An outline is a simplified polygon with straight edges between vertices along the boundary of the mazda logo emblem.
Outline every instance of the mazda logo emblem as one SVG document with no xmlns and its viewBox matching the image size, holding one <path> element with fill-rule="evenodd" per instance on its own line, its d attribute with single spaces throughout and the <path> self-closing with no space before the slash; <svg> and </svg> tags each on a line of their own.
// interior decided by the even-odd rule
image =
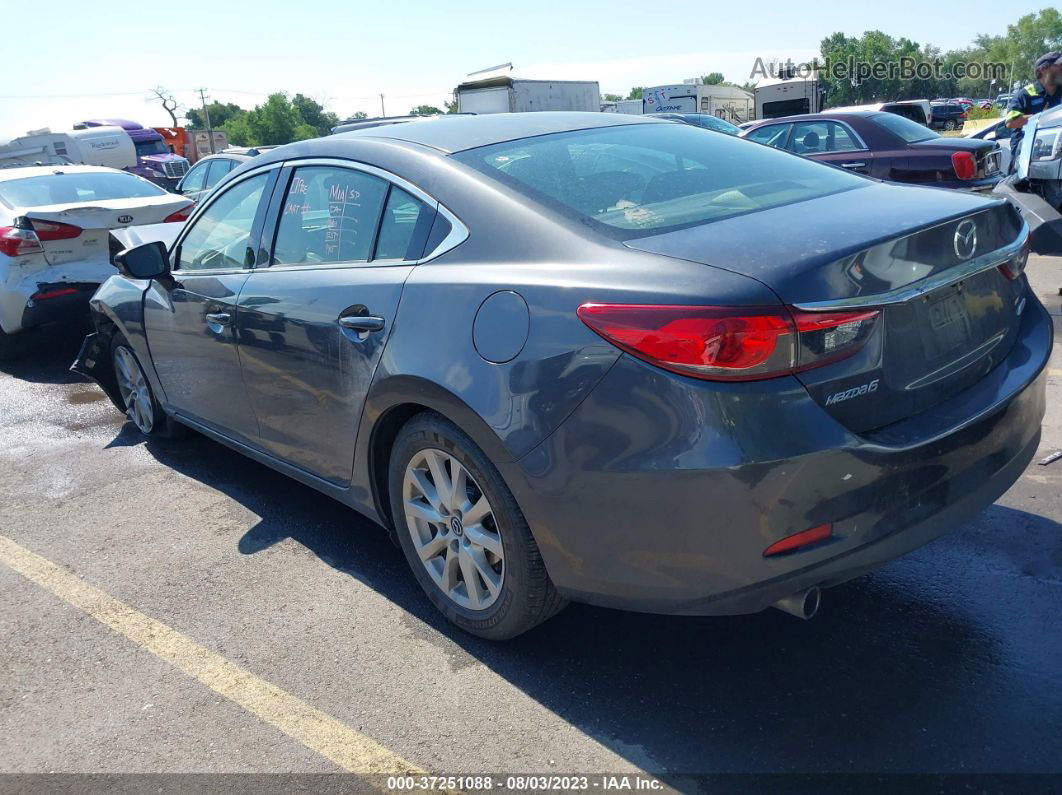
<svg viewBox="0 0 1062 795">
<path fill-rule="evenodd" d="M 954 237 L 954 250 L 957 257 L 961 260 L 967 260 L 971 258 L 976 250 L 978 241 L 976 224 L 971 219 L 966 219 L 959 223 L 956 229 Z"/>
<path fill-rule="evenodd" d="M 120 215 L 116 220 L 120 223 L 126 224 L 134 221 L 133 216 L 129 215 Z"/>
</svg>

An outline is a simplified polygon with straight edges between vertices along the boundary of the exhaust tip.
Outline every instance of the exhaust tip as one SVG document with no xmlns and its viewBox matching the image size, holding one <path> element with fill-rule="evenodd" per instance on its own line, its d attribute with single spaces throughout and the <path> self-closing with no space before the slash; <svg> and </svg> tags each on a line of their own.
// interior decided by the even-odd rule
<svg viewBox="0 0 1062 795">
<path fill-rule="evenodd" d="M 804 620 L 809 620 L 817 614 L 821 601 L 821 590 L 817 585 L 783 598 L 774 603 L 774 607 Z"/>
</svg>

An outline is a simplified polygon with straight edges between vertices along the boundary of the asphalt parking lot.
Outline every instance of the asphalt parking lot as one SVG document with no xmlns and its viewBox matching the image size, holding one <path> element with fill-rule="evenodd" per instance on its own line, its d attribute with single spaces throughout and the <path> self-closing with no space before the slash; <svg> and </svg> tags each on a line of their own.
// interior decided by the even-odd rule
<svg viewBox="0 0 1062 795">
<path fill-rule="evenodd" d="M 1062 463 L 1031 465 L 1012 490 L 974 522 L 869 576 L 826 592 L 818 618 L 806 623 L 777 611 L 734 618 L 679 618 L 629 614 L 575 605 L 517 641 L 499 645 L 469 637 L 445 624 L 418 589 L 400 553 L 380 531 L 340 505 L 200 436 L 145 442 L 94 386 L 66 370 L 81 341 L 49 336 L 30 361 L 0 364 L 0 637 L 0 772 L 326 772 L 403 763 L 440 773 L 616 773 L 645 771 L 676 785 L 687 772 L 1062 772 L 1062 617 Z M 1048 415 L 1038 459 L 1062 447 L 1062 347 L 1051 362 Z M 1062 326 L 1062 261 L 1035 257 L 1028 268 L 1037 291 Z"/>
</svg>

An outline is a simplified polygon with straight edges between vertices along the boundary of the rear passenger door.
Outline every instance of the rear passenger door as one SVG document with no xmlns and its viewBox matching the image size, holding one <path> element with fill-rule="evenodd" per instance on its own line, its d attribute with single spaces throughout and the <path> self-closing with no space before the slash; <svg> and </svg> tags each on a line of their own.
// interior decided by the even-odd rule
<svg viewBox="0 0 1062 795">
<path fill-rule="evenodd" d="M 813 120 L 794 124 L 788 147 L 792 152 L 858 173 L 869 174 L 873 166 L 873 154 L 855 132 L 846 125 L 831 120 Z"/>
<path fill-rule="evenodd" d="M 364 399 L 395 317 L 403 285 L 415 262 L 422 256 L 436 213 L 437 204 L 411 186 L 378 170 L 344 161 L 307 161 L 285 169 L 269 211 L 271 233 L 262 241 L 272 252 L 267 262 L 253 271 L 239 295 L 237 312 L 240 359 L 248 394 L 258 420 L 262 449 L 335 485 L 347 485 L 351 480 L 355 437 Z"/>
</svg>

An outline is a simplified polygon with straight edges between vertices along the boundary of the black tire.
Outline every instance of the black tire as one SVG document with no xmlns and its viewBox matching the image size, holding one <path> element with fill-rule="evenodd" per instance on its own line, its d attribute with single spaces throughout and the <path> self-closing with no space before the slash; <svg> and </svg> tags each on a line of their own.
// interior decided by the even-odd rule
<svg viewBox="0 0 1062 795">
<path fill-rule="evenodd" d="M 551 582 L 532 534 L 513 496 L 492 463 L 467 435 L 449 421 L 434 413 L 423 413 L 412 418 L 400 431 L 393 445 L 388 476 L 390 504 L 397 538 L 416 579 L 432 602 L 448 620 L 466 632 L 491 640 L 506 640 L 520 635 L 559 612 L 566 604 Z M 453 457 L 467 470 L 490 505 L 504 552 L 504 573 L 499 594 L 491 605 L 481 610 L 473 610 L 458 604 L 432 579 L 416 551 L 403 506 L 403 483 L 407 468 L 419 453 L 432 449 L 441 451 Z"/>
<path fill-rule="evenodd" d="M 947 131 L 954 131 L 957 127 L 957 123 L 953 120 L 946 120 L 944 124 L 944 129 Z"/>
<path fill-rule="evenodd" d="M 13 335 L 7 334 L 0 328 L 0 361 L 6 361 L 16 359 L 22 356 L 28 352 L 28 347 L 26 337 L 26 332 Z"/>
<path fill-rule="evenodd" d="M 166 436 L 171 435 L 171 423 L 158 402 L 135 351 L 122 334 L 117 332 L 111 338 L 110 354 L 117 389 L 124 401 L 126 397 L 122 385 L 122 378 L 119 373 L 118 357 L 126 355 L 131 356 L 131 361 L 139 371 L 146 394 L 146 400 L 151 412 L 151 422 L 145 426 L 134 415 L 134 408 L 128 404 L 125 410 L 127 418 L 140 432 L 149 437 Z"/>
</svg>

